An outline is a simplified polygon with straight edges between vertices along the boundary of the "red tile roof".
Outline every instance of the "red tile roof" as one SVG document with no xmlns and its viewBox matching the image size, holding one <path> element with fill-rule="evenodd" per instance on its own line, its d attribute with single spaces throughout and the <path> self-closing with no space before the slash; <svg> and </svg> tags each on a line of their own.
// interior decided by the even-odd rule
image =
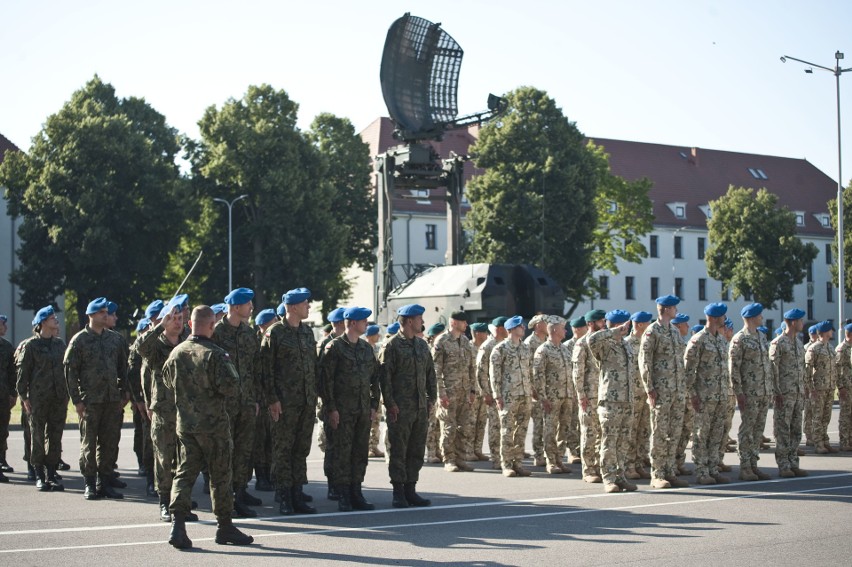
<svg viewBox="0 0 852 567">
<path fill-rule="evenodd" d="M 19 151 L 19 149 L 10 141 L 4 136 L 0 133 L 0 162 L 2 162 L 5 155 L 7 151 Z"/>
</svg>

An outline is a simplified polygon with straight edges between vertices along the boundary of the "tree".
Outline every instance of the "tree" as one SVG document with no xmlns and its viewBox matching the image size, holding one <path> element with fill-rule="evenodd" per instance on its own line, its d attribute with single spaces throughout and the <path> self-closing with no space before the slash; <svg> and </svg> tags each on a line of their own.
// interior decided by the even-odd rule
<svg viewBox="0 0 852 567">
<path fill-rule="evenodd" d="M 163 227 L 180 226 L 183 219 L 182 200 L 184 187 L 175 160 L 179 147 L 176 131 L 166 124 L 165 118 L 139 97 L 117 98 L 113 87 L 96 76 L 73 95 L 58 113 L 48 117 L 42 130 L 34 139 L 29 153 L 10 153 L 0 168 L 0 185 L 6 186 L 10 214 L 24 218 L 18 233 L 23 243 L 17 252 L 21 264 L 10 277 L 22 290 L 20 307 L 34 309 L 44 306 L 66 290 L 74 291 L 76 314 L 85 321 L 85 306 L 94 297 L 107 296 L 130 312 L 130 307 L 150 298 L 161 280 L 175 237 Z"/>
<path fill-rule="evenodd" d="M 795 215 L 785 208 L 778 208 L 777 196 L 763 189 L 757 190 L 731 186 L 725 196 L 710 202 L 711 217 L 708 223 L 709 246 L 705 256 L 708 275 L 720 281 L 737 296 L 753 295 L 754 300 L 769 308 L 778 300 L 789 302 L 793 300 L 793 287 L 803 281 L 808 266 L 819 253 L 812 243 L 804 243 L 797 237 Z"/>
<path fill-rule="evenodd" d="M 843 240 L 844 246 L 845 282 L 845 294 L 846 298 L 852 297 L 852 193 L 847 189 L 843 189 L 844 235 Z M 827 206 L 831 216 L 831 225 L 837 235 L 837 202 L 836 198 L 829 201 Z M 838 277 L 838 263 L 833 263 L 830 268 L 832 276 L 832 281 L 837 285 L 839 280 Z M 833 257 L 838 258 L 837 241 L 835 236 L 832 245 Z"/>
<path fill-rule="evenodd" d="M 545 92 L 531 87 L 522 87 L 507 94 L 508 107 L 505 114 L 483 126 L 478 140 L 470 150 L 476 166 L 485 169 L 485 173 L 472 179 L 467 187 L 471 208 L 466 220 L 467 228 L 473 231 L 473 238 L 467 252 L 469 261 L 495 263 L 527 263 L 537 265 L 562 285 L 568 297 L 577 299 L 587 294 L 587 281 L 592 269 L 593 233 L 598 222 L 598 212 L 594 202 L 600 164 L 585 146 L 584 136 Z"/>
</svg>

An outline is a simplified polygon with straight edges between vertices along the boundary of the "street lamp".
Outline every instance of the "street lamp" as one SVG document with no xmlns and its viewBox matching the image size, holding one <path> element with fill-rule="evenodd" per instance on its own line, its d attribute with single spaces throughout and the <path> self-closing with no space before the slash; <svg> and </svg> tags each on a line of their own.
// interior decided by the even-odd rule
<svg viewBox="0 0 852 567">
<path fill-rule="evenodd" d="M 672 295 L 677 295 L 676 288 L 676 280 L 675 261 L 676 257 L 675 252 L 675 244 L 678 233 L 686 229 L 691 228 L 688 226 L 683 226 L 673 231 L 673 240 L 672 263 L 672 273 L 673 277 L 672 290 Z M 681 253 L 683 247 L 681 245 Z"/>
<path fill-rule="evenodd" d="M 237 197 L 230 202 L 225 199 L 219 198 L 214 198 L 213 201 L 224 203 L 228 208 L 228 256 L 229 284 L 229 291 L 233 289 L 232 276 L 232 208 L 235 203 L 240 200 L 248 197 L 247 193 Z"/>
<path fill-rule="evenodd" d="M 811 74 L 815 68 L 827 71 L 835 75 L 836 79 L 837 132 L 838 160 L 837 201 L 837 214 L 838 218 L 837 225 L 838 269 L 839 278 L 838 293 L 838 315 L 837 326 L 843 325 L 843 313 L 845 298 L 845 267 L 843 232 L 843 212 L 844 208 L 843 201 L 842 172 L 841 137 L 840 90 L 840 77 L 842 73 L 852 71 L 852 67 L 844 69 L 840 67 L 840 61 L 844 58 L 844 54 L 838 51 L 834 54 L 836 62 L 834 68 L 827 67 L 785 55 L 780 58 L 783 63 L 788 59 L 810 66 L 804 71 Z"/>
</svg>

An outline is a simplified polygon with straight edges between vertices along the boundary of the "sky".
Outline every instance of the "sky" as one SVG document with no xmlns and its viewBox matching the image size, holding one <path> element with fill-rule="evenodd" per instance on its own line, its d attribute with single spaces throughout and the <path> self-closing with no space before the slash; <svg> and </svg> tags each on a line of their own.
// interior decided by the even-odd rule
<svg viewBox="0 0 852 567">
<path fill-rule="evenodd" d="M 852 67 L 852 3 L 847 0 L 816 1 L 576 1 L 434 0 L 419 2 L 243 0 L 239 3 L 215 0 L 79 1 L 2 0 L 0 35 L 0 132 L 25 151 L 46 120 L 95 74 L 115 87 L 118 97 L 143 97 L 182 133 L 198 138 L 198 121 L 207 107 L 242 97 L 249 85 L 266 83 L 283 90 L 300 105 L 299 126 L 305 130 L 320 111 L 350 118 L 358 132 L 387 112 L 379 85 L 379 68 L 387 29 L 406 12 L 439 23 L 465 50 L 459 81 L 460 115 L 485 110 L 487 95 L 529 85 L 546 91 L 586 136 L 808 159 L 831 178 L 838 178 L 836 96 L 834 74 L 792 62 L 781 63 L 784 54 L 834 68 L 836 51 L 846 52 L 845 66 Z M 841 77 L 844 184 L 852 177 L 852 74 Z"/>
</svg>

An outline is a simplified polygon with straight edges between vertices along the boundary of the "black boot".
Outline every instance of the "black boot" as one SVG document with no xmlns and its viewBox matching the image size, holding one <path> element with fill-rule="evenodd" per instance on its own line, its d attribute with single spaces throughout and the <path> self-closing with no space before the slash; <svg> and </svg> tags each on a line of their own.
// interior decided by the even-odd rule
<svg viewBox="0 0 852 567">
<path fill-rule="evenodd" d="M 123 495 L 115 490 L 110 483 L 110 475 L 100 475 L 98 479 L 97 491 L 98 495 L 110 499 L 123 499 Z"/>
<path fill-rule="evenodd" d="M 210 477 L 209 472 L 205 471 L 202 472 L 203 480 L 203 493 L 206 495 L 210 495 Z"/>
<path fill-rule="evenodd" d="M 293 486 L 292 491 L 292 502 L 294 511 L 298 513 L 308 514 L 312 514 L 316 513 L 316 509 L 308 504 L 304 499 L 304 493 L 301 484 Z"/>
<path fill-rule="evenodd" d="M 279 513 L 283 515 L 292 515 L 294 511 L 292 499 L 292 489 L 288 486 L 284 486 L 279 489 L 280 495 Z"/>
<path fill-rule="evenodd" d="M 0 456 L 0 473 L 11 473 L 15 471 L 6 461 L 6 455 L 4 451 Z"/>
<path fill-rule="evenodd" d="M 58 462 L 57 469 L 62 471 L 66 471 L 70 470 L 70 466 L 69 464 L 65 462 L 60 458 Z"/>
<path fill-rule="evenodd" d="M 94 476 L 86 476 L 85 479 L 85 483 L 84 498 L 87 500 L 94 500 L 99 499 L 99 495 L 97 491 L 96 480 Z"/>
<path fill-rule="evenodd" d="M 374 510 L 375 506 L 364 498 L 362 491 L 362 483 L 351 483 L 350 497 L 352 506 L 355 510 Z"/>
<path fill-rule="evenodd" d="M 336 501 L 340 499 L 340 495 L 335 484 L 334 486 L 330 480 L 328 482 L 328 486 L 327 499 L 329 500 Z"/>
<path fill-rule="evenodd" d="M 406 508 L 410 506 L 405 496 L 405 492 L 403 483 L 397 482 L 392 482 L 393 489 L 392 506 L 396 508 Z"/>
<path fill-rule="evenodd" d="M 50 487 L 51 491 L 64 491 L 64 486 L 61 482 L 61 477 L 57 473 L 55 467 L 51 466 L 46 466 L 47 476 L 47 482 Z"/>
<path fill-rule="evenodd" d="M 256 477 L 255 490 L 258 491 L 269 492 L 275 490 L 270 480 L 269 473 L 269 467 L 266 465 L 258 465 L 255 469 Z"/>
<path fill-rule="evenodd" d="M 215 543 L 220 544 L 245 545 L 251 544 L 254 541 L 252 536 L 245 534 L 237 529 L 233 524 L 231 518 L 222 518 L 217 520 L 218 525 L 215 537 Z"/>
<path fill-rule="evenodd" d="M 172 522 L 172 516 L 169 509 L 169 495 L 160 495 L 159 500 L 160 520 L 164 522 Z M 182 520 L 185 521 L 185 518 Z"/>
<path fill-rule="evenodd" d="M 36 481 L 35 486 L 37 490 L 43 492 L 50 491 L 51 487 L 46 480 L 46 475 L 44 467 L 40 466 L 35 468 L 36 476 Z"/>
<path fill-rule="evenodd" d="M 188 549 L 192 548 L 192 542 L 187 535 L 185 527 L 185 520 L 183 516 L 176 513 L 172 522 L 172 527 L 168 543 L 177 549 Z"/>
<path fill-rule="evenodd" d="M 28 463 L 27 465 L 28 469 L 27 480 L 31 481 L 35 481 L 37 477 L 36 478 L 36 474 L 35 470 L 32 465 Z"/>
<path fill-rule="evenodd" d="M 154 475 L 152 471 L 146 473 L 146 496 L 150 497 L 154 497 L 158 495 L 157 488 L 156 490 Z"/>
<path fill-rule="evenodd" d="M 107 484 L 113 488 L 120 488 L 122 489 L 127 487 L 127 485 L 124 481 L 120 480 L 117 474 L 119 473 L 115 472 L 114 473 L 105 477 L 102 477 L 101 482 Z"/>
<path fill-rule="evenodd" d="M 234 516 L 240 518 L 252 518 L 257 516 L 257 513 L 245 504 L 244 497 L 245 492 L 243 487 L 239 487 L 234 489 Z"/>
<path fill-rule="evenodd" d="M 260 506 L 263 504 L 262 500 L 250 494 L 247 489 L 247 486 L 244 485 L 242 489 L 243 499 L 244 503 L 249 506 Z"/>
<path fill-rule="evenodd" d="M 432 502 L 428 499 L 425 499 L 419 496 L 416 492 L 416 483 L 405 483 L 404 486 L 405 498 L 411 506 L 423 507 L 430 506 Z"/>
<path fill-rule="evenodd" d="M 309 502 L 307 503 L 313 502 L 313 497 L 308 493 L 303 490 L 302 491 L 302 497 L 304 501 L 305 502 Z"/>
<path fill-rule="evenodd" d="M 350 485 L 344 484 L 336 484 L 336 490 L 339 496 L 337 502 L 339 511 L 344 512 L 352 511 L 353 508 L 350 496 L 351 490 Z"/>
<path fill-rule="evenodd" d="M 6 477 L 1 471 L 0 474 L 0 483 L 8 483 L 9 481 L 8 477 Z"/>
</svg>

